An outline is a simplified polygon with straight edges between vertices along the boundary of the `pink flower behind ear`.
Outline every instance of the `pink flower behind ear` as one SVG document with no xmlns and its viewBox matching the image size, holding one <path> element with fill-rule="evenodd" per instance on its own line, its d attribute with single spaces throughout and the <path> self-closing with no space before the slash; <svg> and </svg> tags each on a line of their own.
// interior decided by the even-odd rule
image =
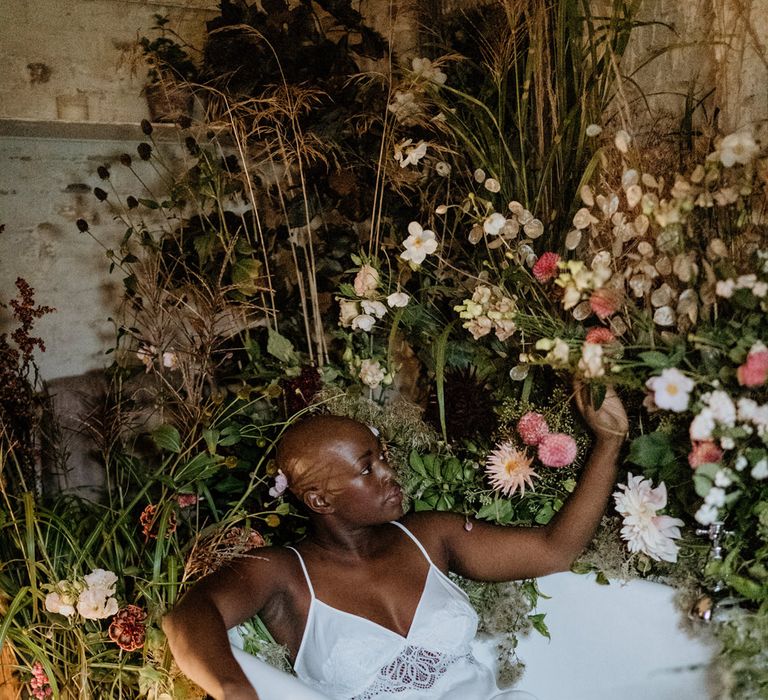
<svg viewBox="0 0 768 700">
<path fill-rule="evenodd" d="M 543 464 L 548 467 L 564 467 L 569 465 L 575 460 L 577 453 L 577 446 L 575 441 L 571 436 L 560 433 L 553 433 L 545 436 L 538 445 L 538 457 Z"/>
<path fill-rule="evenodd" d="M 535 264 L 532 270 L 533 275 L 540 283 L 544 283 L 554 278 L 558 273 L 558 264 L 560 257 L 557 253 L 545 252 L 538 260 Z"/>
<path fill-rule="evenodd" d="M 548 426 L 542 414 L 535 412 L 528 412 L 519 419 L 517 426 L 518 433 L 526 445 L 537 446 L 549 432 Z"/>
</svg>

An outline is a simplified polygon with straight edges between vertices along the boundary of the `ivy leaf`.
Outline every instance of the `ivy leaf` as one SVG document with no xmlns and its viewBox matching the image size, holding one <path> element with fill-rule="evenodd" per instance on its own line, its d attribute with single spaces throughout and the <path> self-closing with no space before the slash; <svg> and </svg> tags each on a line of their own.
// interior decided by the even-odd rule
<svg viewBox="0 0 768 700">
<path fill-rule="evenodd" d="M 552 639 L 550 634 L 547 626 L 544 621 L 545 615 L 544 613 L 529 615 L 528 618 L 531 622 L 535 630 L 548 639 Z"/>
<path fill-rule="evenodd" d="M 158 448 L 177 454 L 181 452 L 181 441 L 179 431 L 174 427 L 168 424 L 157 427 L 152 433 L 152 438 Z"/>
<path fill-rule="evenodd" d="M 675 457 L 671 442 L 669 435 L 660 431 L 657 431 L 646 435 L 640 436 L 632 441 L 628 457 L 628 461 L 645 468 L 658 467 L 675 461 Z"/>
<path fill-rule="evenodd" d="M 298 359 L 292 343 L 286 338 L 276 331 L 270 329 L 268 335 L 267 352 L 285 364 L 290 365 L 294 365 L 298 364 Z"/>
</svg>

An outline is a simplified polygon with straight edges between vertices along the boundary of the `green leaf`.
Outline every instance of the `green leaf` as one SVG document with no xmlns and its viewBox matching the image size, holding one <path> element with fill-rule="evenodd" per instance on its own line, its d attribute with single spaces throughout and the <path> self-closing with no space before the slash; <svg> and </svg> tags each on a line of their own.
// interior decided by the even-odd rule
<svg viewBox="0 0 768 700">
<path fill-rule="evenodd" d="M 220 431 L 213 429 L 206 429 L 202 432 L 202 436 L 206 444 L 208 451 L 212 454 L 216 454 L 216 449 L 220 435 Z"/>
<path fill-rule="evenodd" d="M 762 600 L 768 597 L 768 587 L 761 584 L 748 578 L 734 574 L 726 576 L 726 583 L 737 591 L 741 595 L 751 600 Z"/>
<path fill-rule="evenodd" d="M 545 503 L 538 511 L 535 517 L 535 521 L 539 524 L 547 524 L 551 519 L 554 516 L 555 512 L 551 504 Z"/>
<path fill-rule="evenodd" d="M 269 329 L 267 348 L 268 353 L 282 362 L 289 365 L 294 365 L 298 364 L 298 359 L 292 343 L 286 338 L 276 331 Z"/>
<path fill-rule="evenodd" d="M 148 199 L 138 198 L 139 203 L 150 209 L 155 210 L 159 209 L 160 205 L 156 201 Z"/>
<path fill-rule="evenodd" d="M 544 613 L 529 615 L 528 617 L 532 624 L 535 630 L 548 639 L 552 639 L 550 634 L 547 626 L 544 621 L 545 615 Z"/>
<path fill-rule="evenodd" d="M 675 461 L 675 457 L 672 447 L 669 435 L 659 431 L 635 438 L 631 444 L 627 460 L 642 467 L 656 467 L 670 463 Z"/>
<path fill-rule="evenodd" d="M 412 469 L 422 476 L 427 476 L 424 464 L 421 457 L 418 452 L 414 448 L 411 452 L 409 456 L 409 464 Z"/>
<path fill-rule="evenodd" d="M 161 425 L 152 432 L 152 438 L 155 443 L 160 449 L 179 454 L 181 450 L 181 442 L 180 435 L 177 429 L 170 425 Z"/>
<path fill-rule="evenodd" d="M 245 258 L 237 261 L 232 268 L 232 283 L 244 294 L 255 294 L 261 287 L 256 282 L 262 277 L 262 262 L 251 258 Z"/>
<path fill-rule="evenodd" d="M 476 515 L 477 519 L 484 519 L 498 522 L 500 524 L 507 524 L 512 520 L 513 514 L 513 510 L 511 502 L 507 500 L 497 498 L 492 502 L 480 508 Z"/>
<path fill-rule="evenodd" d="M 639 354 L 639 359 L 648 366 L 654 369 L 664 369 L 672 366 L 672 358 L 662 352 L 656 351 L 648 351 Z"/>
</svg>

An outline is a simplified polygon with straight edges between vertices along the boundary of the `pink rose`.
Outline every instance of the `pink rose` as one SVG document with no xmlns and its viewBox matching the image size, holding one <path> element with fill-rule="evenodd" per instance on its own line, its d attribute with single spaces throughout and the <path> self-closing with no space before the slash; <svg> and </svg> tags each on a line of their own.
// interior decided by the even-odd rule
<svg viewBox="0 0 768 700">
<path fill-rule="evenodd" d="M 354 279 L 353 285 L 356 294 L 361 297 L 370 298 L 374 296 L 379 282 L 379 273 L 374 267 L 368 264 L 363 264 Z"/>
<path fill-rule="evenodd" d="M 745 363 L 737 368 L 737 378 L 740 385 L 747 387 L 753 387 L 762 386 L 768 378 L 768 350 L 761 344 L 756 344 L 757 350 L 754 345 L 748 355 Z"/>
<path fill-rule="evenodd" d="M 710 463 L 715 463 L 719 462 L 723 455 L 723 451 L 710 439 L 705 441 L 694 441 L 692 445 L 692 449 L 688 456 L 689 463 L 692 469 L 696 469 L 703 464 Z"/>
</svg>

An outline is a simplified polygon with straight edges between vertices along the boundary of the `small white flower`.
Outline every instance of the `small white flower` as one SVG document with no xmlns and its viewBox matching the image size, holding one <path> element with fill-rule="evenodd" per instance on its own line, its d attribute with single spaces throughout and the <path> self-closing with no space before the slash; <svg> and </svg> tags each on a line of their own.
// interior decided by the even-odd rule
<svg viewBox="0 0 768 700">
<path fill-rule="evenodd" d="M 747 458 L 743 455 L 739 455 L 736 459 L 734 466 L 736 470 L 740 472 L 744 470 L 748 466 L 748 462 Z"/>
<path fill-rule="evenodd" d="M 77 604 L 77 611 L 83 618 L 95 620 L 109 617 L 117 613 L 118 609 L 118 603 L 114 597 L 108 597 L 105 588 L 88 588 L 80 594 Z"/>
<path fill-rule="evenodd" d="M 421 108 L 418 103 L 414 94 L 410 92 L 405 92 L 397 90 L 395 93 L 393 102 L 388 105 L 388 110 L 395 115 L 396 120 L 400 122 L 406 122 L 421 112 Z"/>
<path fill-rule="evenodd" d="M 717 296 L 724 298 L 731 298 L 735 290 L 735 281 L 732 279 L 728 279 L 724 280 L 717 280 L 715 291 Z"/>
<path fill-rule="evenodd" d="M 353 319 L 351 323 L 352 330 L 362 330 L 366 332 L 370 332 L 375 324 L 376 319 L 372 316 L 367 314 L 360 314 Z"/>
<path fill-rule="evenodd" d="M 157 349 L 152 345 L 147 346 L 142 343 L 136 353 L 136 356 L 145 366 L 147 373 L 152 368 Z"/>
<path fill-rule="evenodd" d="M 430 230 L 425 230 L 418 222 L 412 221 L 407 228 L 410 235 L 406 239 L 403 244 L 406 249 L 400 256 L 403 260 L 408 261 L 416 265 L 420 265 L 425 259 L 428 254 L 432 254 L 437 250 L 438 244 L 434 232 Z"/>
<path fill-rule="evenodd" d="M 387 307 L 382 302 L 378 301 L 365 300 L 360 303 L 363 311 L 363 315 L 369 315 L 381 319 L 387 312 Z"/>
<path fill-rule="evenodd" d="M 428 144 L 422 140 L 416 145 L 412 147 L 412 139 L 407 140 L 395 146 L 395 151 L 394 158 L 399 164 L 401 168 L 405 168 L 410 165 L 417 165 L 419 161 L 426 155 Z"/>
<path fill-rule="evenodd" d="M 736 418 L 736 408 L 732 400 L 728 394 L 722 390 L 718 390 L 711 393 L 708 403 L 709 409 L 711 410 L 714 420 L 730 427 L 734 426 Z"/>
<path fill-rule="evenodd" d="M 44 605 L 46 610 L 53 613 L 63 615 L 67 617 L 70 617 L 76 613 L 75 607 L 64 599 L 59 593 L 54 591 L 46 595 Z"/>
<path fill-rule="evenodd" d="M 727 471 L 721 469 L 716 472 L 715 476 L 714 481 L 715 486 L 722 488 L 726 488 L 732 484 L 732 480 L 730 476 Z"/>
<path fill-rule="evenodd" d="M 444 161 L 440 161 L 435 164 L 435 169 L 438 175 L 442 177 L 446 177 L 450 175 L 451 171 L 451 165 Z"/>
<path fill-rule="evenodd" d="M 716 487 L 712 487 L 708 492 L 704 500 L 705 504 L 711 505 L 720 508 L 725 504 L 725 492 L 723 488 Z"/>
<path fill-rule="evenodd" d="M 602 127 L 594 123 L 587 126 L 585 132 L 588 137 L 595 137 L 599 135 L 602 131 Z"/>
<path fill-rule="evenodd" d="M 768 293 L 768 283 L 762 281 L 756 282 L 752 288 L 753 295 L 759 298 L 765 298 Z"/>
<path fill-rule="evenodd" d="M 431 60 L 427 58 L 414 58 L 412 61 L 412 67 L 417 76 L 431 82 L 441 85 L 445 83 L 447 78 L 446 74 L 437 66 L 433 65 Z"/>
<path fill-rule="evenodd" d="M 501 188 L 500 183 L 496 179 L 492 178 L 485 179 L 484 185 L 485 189 L 492 193 L 498 193 Z"/>
<path fill-rule="evenodd" d="M 606 373 L 603 365 L 603 346 L 599 344 L 585 342 L 582 347 L 582 356 L 578 363 L 578 367 L 583 373 L 585 378 L 595 378 L 603 376 Z"/>
<path fill-rule="evenodd" d="M 379 362 L 375 360 L 366 359 L 362 361 L 359 376 L 361 381 L 372 389 L 377 389 L 385 377 L 385 373 L 382 368 Z"/>
<path fill-rule="evenodd" d="M 721 437 L 720 441 L 720 445 L 723 450 L 731 450 L 735 448 L 735 441 L 732 437 L 724 436 L 726 437 Z"/>
<path fill-rule="evenodd" d="M 754 465 L 750 473 L 752 477 L 759 480 L 763 480 L 768 478 L 768 458 L 762 458 Z"/>
<path fill-rule="evenodd" d="M 387 298 L 387 303 L 390 307 L 395 308 L 401 308 L 406 306 L 409 302 L 410 298 L 408 294 L 404 292 L 396 292 L 391 294 Z"/>
<path fill-rule="evenodd" d="M 715 422 L 711 411 L 706 407 L 694 418 L 689 428 L 689 436 L 692 441 L 704 441 L 712 439 L 712 433 L 715 427 Z"/>
<path fill-rule="evenodd" d="M 113 595 L 115 590 L 115 585 L 118 581 L 118 577 L 114 572 L 98 568 L 94 570 L 83 578 L 89 588 L 98 588 L 103 589 L 109 593 L 109 595 Z"/>
<path fill-rule="evenodd" d="M 737 403 L 737 413 L 739 421 L 752 421 L 758 408 L 757 402 L 751 399 L 745 398 L 740 398 Z"/>
<path fill-rule="evenodd" d="M 178 358 L 175 352 L 171 351 L 167 351 L 162 353 L 162 362 L 163 366 L 169 369 L 176 369 L 178 365 Z"/>
<path fill-rule="evenodd" d="M 492 236 L 499 235 L 506 224 L 507 220 L 503 215 L 497 212 L 495 212 L 488 216 L 483 223 L 483 229 L 487 235 Z"/>
<path fill-rule="evenodd" d="M 694 389 L 695 383 L 675 368 L 668 368 L 663 370 L 660 376 L 651 377 L 645 385 L 654 392 L 654 402 L 659 408 L 676 412 L 682 412 L 688 408 L 690 393 Z"/>
<path fill-rule="evenodd" d="M 721 141 L 719 151 L 719 158 L 722 164 L 726 167 L 732 167 L 735 163 L 745 164 L 749 163 L 756 157 L 759 152 L 759 147 L 755 141 L 751 133 L 747 131 L 742 131 L 728 135 Z"/>
<path fill-rule="evenodd" d="M 715 506 L 708 504 L 703 504 L 697 511 L 694 516 L 697 521 L 702 525 L 707 526 L 717 521 L 718 519 L 718 510 Z"/>
</svg>

